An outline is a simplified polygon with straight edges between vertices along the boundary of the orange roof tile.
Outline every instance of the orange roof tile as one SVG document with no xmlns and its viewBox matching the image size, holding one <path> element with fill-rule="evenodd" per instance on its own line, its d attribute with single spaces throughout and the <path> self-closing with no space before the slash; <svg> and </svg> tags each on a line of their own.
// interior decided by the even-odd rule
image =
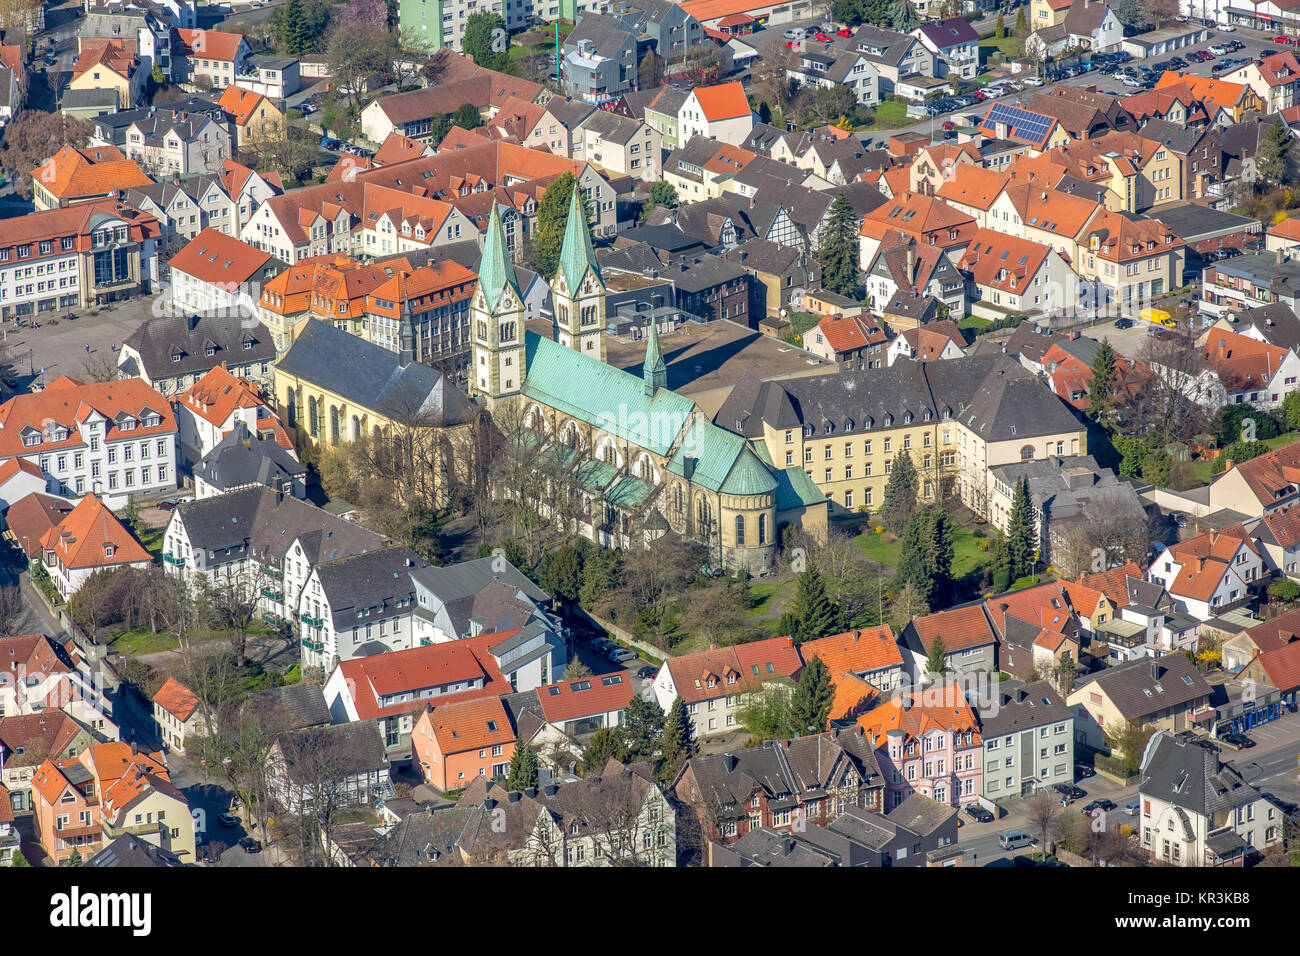
<svg viewBox="0 0 1300 956">
<path fill-rule="evenodd" d="M 219 100 L 219 104 L 223 111 L 231 115 L 237 126 L 246 126 L 261 103 L 270 102 L 261 94 L 232 85 L 224 90 Z"/>
<path fill-rule="evenodd" d="M 49 530 L 42 539 L 42 548 L 47 552 L 52 552 L 63 566 L 69 568 L 104 568 L 139 562 L 152 563 L 152 557 L 119 519 L 94 494 L 87 494 L 57 526 Z"/>
<path fill-rule="evenodd" d="M 904 662 L 898 643 L 889 625 L 883 625 L 878 627 L 858 629 L 803 643 L 799 648 L 806 662 L 811 657 L 819 657 L 831 672 L 840 670 L 858 674 L 895 667 L 902 667 Z"/>
<path fill-rule="evenodd" d="M 171 32 L 173 41 L 172 56 L 191 56 L 196 55 L 211 60 L 234 61 L 237 57 L 244 38 L 242 34 L 202 29 L 173 28 Z"/>
<path fill-rule="evenodd" d="M 731 81 L 703 87 L 696 87 L 693 92 L 703 114 L 709 122 L 717 122 L 734 118 L 750 116 L 752 112 L 743 85 L 738 81 Z"/>
<path fill-rule="evenodd" d="M 153 702 L 182 722 L 186 722 L 199 706 L 199 699 L 196 694 L 174 677 L 169 676 L 153 697 Z"/>
<path fill-rule="evenodd" d="M 425 718 L 441 752 L 448 755 L 514 742 L 516 737 L 510 718 L 500 698 L 494 696 L 434 706 L 426 703 Z"/>
<path fill-rule="evenodd" d="M 843 352 L 886 342 L 888 338 L 884 330 L 869 316 L 850 316 L 835 315 L 822 318 L 817 327 L 834 352 Z"/>
<path fill-rule="evenodd" d="M 255 384 L 231 374 L 224 366 L 216 366 L 210 370 L 174 401 L 218 428 L 225 428 L 237 409 L 260 408 L 270 415 L 268 404 Z"/>
<path fill-rule="evenodd" d="M 176 423 L 169 404 L 162 395 L 138 378 L 87 384 L 61 375 L 40 392 L 16 395 L 0 406 L 0 458 L 79 448 L 86 444 L 77 426 L 96 413 L 106 420 L 104 441 L 117 441 L 125 433 L 120 425 L 129 419 L 134 427 L 130 429 L 131 437 L 152 437 L 176 432 Z M 148 412 L 156 413 L 160 422 L 153 426 L 145 426 L 142 421 Z M 35 446 L 24 444 L 24 437 L 43 436 Z M 55 426 L 66 428 L 68 434 L 59 440 Z"/>
<path fill-rule="evenodd" d="M 1228 330 L 1214 329 L 1209 332 L 1202 356 L 1218 375 L 1220 382 L 1229 393 L 1266 387 L 1272 382 L 1289 353 L 1288 349 L 1268 343 Z"/>
<path fill-rule="evenodd" d="M 1210 77 L 1202 77 L 1170 70 L 1165 70 L 1154 88 L 1158 90 L 1181 84 L 1186 85 L 1197 100 L 1219 109 L 1233 109 L 1237 107 L 1250 89 L 1248 85 L 1226 81 Z"/>
<path fill-rule="evenodd" d="M 997 643 L 998 638 L 979 603 L 930 614 L 914 620 L 913 625 L 924 648 L 929 649 L 935 637 L 941 637 L 947 652 L 970 649 Z"/>
<path fill-rule="evenodd" d="M 227 290 L 234 291 L 250 279 L 272 259 L 271 254 L 255 248 L 211 226 L 201 231 L 169 260 L 169 267 L 187 274 L 205 283 L 214 284 L 221 283 Z"/>
<path fill-rule="evenodd" d="M 116 191 L 153 183 L 134 160 L 123 158 L 118 150 L 78 150 L 65 145 L 52 157 L 31 173 L 56 199 L 74 199 L 83 197 L 106 196 Z M 97 152 L 103 159 L 93 159 Z"/>
<path fill-rule="evenodd" d="M 563 722 L 625 710 L 636 692 L 629 671 L 614 673 L 570 680 L 538 687 L 536 692 L 543 714 L 548 722 L 563 727 Z"/>
<path fill-rule="evenodd" d="M 959 263 L 959 269 L 969 272 L 977 285 L 1021 295 L 1031 289 L 1034 278 L 1043 267 L 1052 251 L 1049 246 L 1029 240 L 1017 238 L 991 229 L 980 229 L 973 237 Z"/>
<path fill-rule="evenodd" d="M 896 695 L 859 717 L 858 722 L 877 748 L 885 744 L 887 731 L 896 729 L 904 731 L 904 743 L 921 739 L 924 735 L 937 730 L 948 732 L 972 732 L 972 747 L 981 745 L 979 724 L 959 685 L 954 683 L 941 687 L 937 686 L 914 690 L 906 694 Z"/>
</svg>

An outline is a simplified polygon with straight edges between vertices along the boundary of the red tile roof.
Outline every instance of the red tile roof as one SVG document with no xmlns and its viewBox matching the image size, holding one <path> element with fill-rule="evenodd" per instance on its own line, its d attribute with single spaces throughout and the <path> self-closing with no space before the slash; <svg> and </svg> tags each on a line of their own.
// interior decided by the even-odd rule
<svg viewBox="0 0 1300 956">
<path fill-rule="evenodd" d="M 169 676 L 153 697 L 153 702 L 183 723 L 188 720 L 197 709 L 200 702 L 196 694 L 174 677 Z"/>
<path fill-rule="evenodd" d="M 835 352 L 845 352 L 887 342 L 888 338 L 885 332 L 871 316 L 849 316 L 835 315 L 822 318 L 817 326 L 827 342 Z"/>
<path fill-rule="evenodd" d="M 1123 565 L 1110 569 L 1105 572 L 1080 576 L 1080 581 L 1085 587 L 1101 591 L 1117 609 L 1128 606 L 1129 600 L 1127 581 L 1130 577 L 1140 580 L 1145 580 L 1145 572 L 1136 562 L 1130 561 Z"/>
<path fill-rule="evenodd" d="M 803 643 L 800 650 L 805 661 L 818 656 L 832 673 L 838 670 L 858 674 L 894 667 L 902 667 L 904 663 L 901 651 L 889 624 L 877 627 L 858 629 Z"/>
<path fill-rule="evenodd" d="M 1259 655 L 1259 662 L 1268 678 L 1268 683 L 1284 693 L 1300 688 L 1300 641 L 1295 641 L 1275 649 L 1265 651 Z"/>
<path fill-rule="evenodd" d="M 249 280 L 271 260 L 271 254 L 257 249 L 211 226 L 201 231 L 169 260 L 169 267 L 187 274 L 203 282 L 211 284 L 222 283 L 224 288 L 232 291 Z"/>
<path fill-rule="evenodd" d="M 242 34 L 202 29 L 172 28 L 172 56 L 197 56 L 208 59 L 232 62 L 237 58 L 241 43 L 244 39 Z"/>
<path fill-rule="evenodd" d="M 626 671 L 571 680 L 538 687 L 536 691 L 543 714 L 548 722 L 562 726 L 564 722 L 626 709 L 635 693 L 632 674 Z"/>
<path fill-rule="evenodd" d="M 959 732 L 972 731 L 972 747 L 981 745 L 979 724 L 959 685 L 954 683 L 941 688 L 936 686 L 915 690 L 908 694 L 894 696 L 860 717 L 857 722 L 877 747 L 884 746 L 888 730 L 898 729 L 904 731 L 904 744 L 916 740 L 933 731 Z"/>
<path fill-rule="evenodd" d="M 1213 329 L 1209 333 L 1201 356 L 1216 372 L 1223 387 L 1230 393 L 1267 387 L 1274 379 L 1288 355 L 1288 349 L 1274 345 L 1229 330 Z"/>
<path fill-rule="evenodd" d="M 795 676 L 802 668 L 801 658 L 791 638 L 787 636 L 705 651 L 670 659 L 666 662 L 679 696 L 688 704 L 760 689 L 764 681 Z"/>
<path fill-rule="evenodd" d="M 266 408 L 269 414 L 269 403 L 264 401 L 257 386 L 246 380 L 233 375 L 223 366 L 217 366 L 210 370 L 174 401 L 218 428 L 224 428 L 236 410 L 248 408 Z"/>
<path fill-rule="evenodd" d="M 1060 582 L 1052 582 L 994 596 L 985 601 L 985 606 L 990 618 L 1002 633 L 1006 633 L 1006 617 L 1012 617 L 1055 632 L 1064 633 L 1077 631 L 1078 621 L 1073 611 L 1068 593 Z"/>
<path fill-rule="evenodd" d="M 73 505 L 65 499 L 41 493 L 34 492 L 11 504 L 4 517 L 17 543 L 28 557 L 40 560 L 43 553 L 42 541 L 47 533 L 54 528 L 71 512 Z"/>
<path fill-rule="evenodd" d="M 85 443 L 77 426 L 96 414 L 105 419 L 105 442 L 118 440 L 126 434 L 119 425 L 128 417 L 136 426 L 130 430 L 130 437 L 147 438 L 175 433 L 176 423 L 170 405 L 162 395 L 138 378 L 87 384 L 61 375 L 38 393 L 16 395 L 0 406 L 0 458 L 22 455 L 33 455 L 84 447 Z M 159 425 L 143 426 L 142 419 L 149 410 L 159 415 Z M 41 434 L 41 443 L 32 446 L 24 445 L 24 435 Z M 55 425 L 67 428 L 68 435 L 61 440 L 54 440 Z"/>
<path fill-rule="evenodd" d="M 724 120 L 748 116 L 752 113 L 743 85 L 738 81 L 731 81 L 711 86 L 696 87 L 693 92 L 703 114 L 709 122 L 718 122 Z"/>
<path fill-rule="evenodd" d="M 134 160 L 124 158 L 118 150 L 78 150 L 65 145 L 48 160 L 32 172 L 32 176 L 57 199 L 107 196 L 113 192 L 153 183 Z M 97 151 L 102 158 L 95 159 Z"/>
<path fill-rule="evenodd" d="M 248 122 L 261 105 L 265 103 L 275 109 L 268 99 L 261 94 L 232 85 L 224 90 L 219 100 L 219 104 L 224 112 L 232 116 L 237 126 L 246 126 Z"/>
<path fill-rule="evenodd" d="M 923 647 L 928 650 L 936 637 L 941 637 L 946 651 L 950 653 L 956 650 L 971 649 L 999 642 L 998 638 L 987 618 L 981 605 L 974 604 L 930 614 L 914 620 L 913 624 Z"/>
<path fill-rule="evenodd" d="M 152 556 L 103 502 L 92 494 L 87 494 L 57 526 L 47 531 L 42 540 L 43 550 L 54 554 L 63 567 L 80 569 L 95 568 L 108 568 L 126 564 L 152 562 Z"/>
<path fill-rule="evenodd" d="M 493 696 L 484 698 L 437 705 L 426 704 L 427 722 L 442 754 L 449 755 L 515 742 L 516 736 L 510 718 L 500 697 Z"/>
</svg>

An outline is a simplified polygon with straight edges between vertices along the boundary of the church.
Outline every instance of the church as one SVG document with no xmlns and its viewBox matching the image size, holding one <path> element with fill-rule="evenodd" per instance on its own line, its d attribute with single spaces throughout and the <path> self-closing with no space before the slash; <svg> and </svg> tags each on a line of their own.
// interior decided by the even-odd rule
<svg viewBox="0 0 1300 956">
<path fill-rule="evenodd" d="M 779 469 L 766 459 L 766 451 L 715 425 L 694 401 L 667 389 L 668 371 L 655 324 L 650 322 L 645 359 L 639 376 L 606 363 L 606 291 L 576 188 L 571 201 L 557 272 L 551 282 L 554 325 L 551 339 L 525 329 L 523 300 L 496 210 L 492 211 L 471 311 L 473 333 L 470 391 L 500 423 L 508 414 L 523 424 L 526 439 L 569 485 L 565 492 L 578 532 L 607 547 L 628 548 L 672 531 L 707 548 L 711 565 L 758 574 L 772 568 L 782 527 L 797 524 L 819 538 L 827 533 L 827 499 L 800 467 Z"/>
</svg>

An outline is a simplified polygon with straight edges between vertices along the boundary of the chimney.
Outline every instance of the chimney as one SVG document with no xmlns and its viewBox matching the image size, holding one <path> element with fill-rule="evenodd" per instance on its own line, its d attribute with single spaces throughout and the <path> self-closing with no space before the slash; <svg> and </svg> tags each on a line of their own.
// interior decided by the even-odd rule
<svg viewBox="0 0 1300 956">
<path fill-rule="evenodd" d="M 852 632 L 854 643 L 858 643 L 860 639 L 862 633 L 860 629 L 856 629 Z"/>
<path fill-rule="evenodd" d="M 518 803 L 523 795 L 519 791 L 510 791 L 507 797 L 509 803 Z"/>
<path fill-rule="evenodd" d="M 1282 248 L 1278 248 L 1275 252 L 1276 261 L 1279 266 L 1283 264 L 1284 260 L 1284 253 Z"/>
<path fill-rule="evenodd" d="M 724 756 L 724 766 L 727 772 L 729 773 L 734 771 L 738 763 L 737 759 L 733 753 L 726 753 Z"/>
<path fill-rule="evenodd" d="M 1150 668 L 1151 677 L 1153 681 L 1159 681 L 1161 674 L 1161 668 L 1159 664 L 1153 661 Z"/>
</svg>

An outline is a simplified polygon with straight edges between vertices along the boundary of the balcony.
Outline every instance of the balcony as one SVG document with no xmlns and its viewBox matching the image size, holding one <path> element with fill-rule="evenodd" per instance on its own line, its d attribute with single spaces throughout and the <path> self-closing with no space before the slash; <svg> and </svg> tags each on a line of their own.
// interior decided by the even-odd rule
<svg viewBox="0 0 1300 956">
<path fill-rule="evenodd" d="M 262 571 L 267 577 L 279 580 L 283 580 L 283 570 L 278 567 L 267 565 L 262 565 Z"/>
<path fill-rule="evenodd" d="M 128 834 L 139 836 L 144 836 L 161 833 L 167 829 L 164 821 L 158 821 L 136 825 L 115 825 L 105 819 L 101 825 L 103 833 L 107 840 L 113 840 L 120 836 Z"/>
<path fill-rule="evenodd" d="M 283 602 L 284 598 L 284 592 L 272 587 L 263 587 L 261 590 L 261 595 L 277 603 Z"/>
<path fill-rule="evenodd" d="M 175 557 L 169 554 L 164 554 L 163 559 L 165 563 L 178 567 L 184 567 L 186 563 L 186 559 L 182 557 Z"/>
<path fill-rule="evenodd" d="M 324 645 L 323 642 L 315 641 L 308 639 L 303 639 L 301 643 L 304 648 L 317 653 L 322 653 L 324 649 Z"/>
<path fill-rule="evenodd" d="M 323 619 L 314 618 L 305 613 L 302 613 L 299 618 L 300 622 L 308 626 L 318 628 L 323 627 Z"/>
</svg>

